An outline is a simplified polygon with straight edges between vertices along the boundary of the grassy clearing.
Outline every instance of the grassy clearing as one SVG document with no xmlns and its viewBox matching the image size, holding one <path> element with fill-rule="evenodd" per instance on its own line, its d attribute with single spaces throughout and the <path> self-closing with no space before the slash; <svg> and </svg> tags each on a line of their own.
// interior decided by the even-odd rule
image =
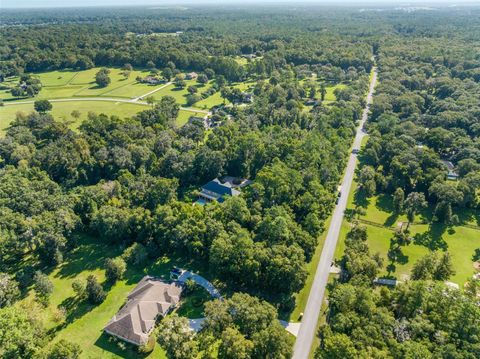
<svg viewBox="0 0 480 359">
<path fill-rule="evenodd" d="M 355 190 L 358 184 L 354 181 L 349 197 L 347 208 L 352 210 L 357 202 L 366 208 L 366 214 L 360 217 L 360 221 L 364 220 L 375 223 L 375 225 L 363 222 L 360 223 L 366 226 L 368 234 L 368 243 L 372 253 L 378 252 L 386 260 L 379 276 L 391 277 L 399 279 L 409 276 L 414 263 L 432 250 L 447 251 L 451 254 L 453 266 L 456 273 L 450 280 L 462 286 L 474 273 L 472 257 L 475 249 L 480 247 L 480 230 L 462 226 L 455 226 L 450 228 L 440 223 L 426 224 L 432 217 L 432 208 L 427 208 L 416 218 L 416 222 L 409 227 L 414 241 L 408 245 L 401 247 L 402 251 L 397 262 L 393 263 L 388 260 L 387 254 L 398 222 L 407 222 L 404 214 L 397 216 L 393 214 L 392 196 L 381 194 L 368 199 L 357 196 Z M 338 261 L 341 257 L 345 247 L 344 241 L 351 225 L 344 219 L 335 257 Z M 466 210 L 458 214 L 462 222 L 479 226 L 480 214 L 471 210 Z"/>
<path fill-rule="evenodd" d="M 156 100 L 160 100 L 163 96 L 172 96 L 180 106 L 187 106 L 186 99 L 188 94 L 189 94 L 188 90 L 187 90 L 189 86 L 195 86 L 197 89 L 199 94 L 207 90 L 212 86 L 212 82 L 205 84 L 200 84 L 195 81 L 197 80 L 185 80 L 186 86 L 183 88 L 176 88 L 174 84 L 165 87 L 153 94 L 153 96 Z M 194 104 L 195 107 L 199 107 L 198 104 Z"/>
<path fill-rule="evenodd" d="M 334 93 L 335 90 L 338 89 L 343 89 L 347 87 L 347 85 L 345 84 L 338 84 L 331 86 L 327 85 L 326 87 L 326 91 L 325 98 L 324 100 L 329 102 L 332 101 L 336 101 L 336 97 Z"/>
<path fill-rule="evenodd" d="M 126 86 L 122 86 L 112 90 L 103 94 L 105 96 L 116 97 L 129 98 L 133 98 L 141 96 L 163 86 L 163 84 L 157 85 L 152 85 L 141 83 L 135 82 L 129 84 Z"/>
<path fill-rule="evenodd" d="M 63 86 L 68 84 L 78 73 L 77 71 L 65 70 L 60 70 L 56 71 L 52 71 L 40 73 L 34 75 L 39 78 L 41 82 L 43 87 L 58 86 Z"/>
<path fill-rule="evenodd" d="M 70 128 L 75 129 L 87 118 L 88 112 L 103 113 L 109 115 L 114 115 L 123 118 L 130 117 L 141 111 L 148 109 L 148 106 L 133 103 L 129 103 L 108 101 L 70 101 L 66 102 L 52 102 L 53 108 L 51 112 L 52 116 L 58 121 L 67 122 Z M 21 112 L 27 114 L 33 111 L 33 104 L 23 104 L 19 105 L 11 105 L 0 107 L 0 136 L 7 129 L 11 121 L 13 121 L 17 112 Z M 177 125 L 180 126 L 186 123 L 190 116 L 204 116 L 204 114 L 191 112 L 190 111 L 180 110 L 178 118 Z M 73 110 L 78 110 L 81 114 L 78 119 L 73 118 L 71 114 Z"/>
</svg>

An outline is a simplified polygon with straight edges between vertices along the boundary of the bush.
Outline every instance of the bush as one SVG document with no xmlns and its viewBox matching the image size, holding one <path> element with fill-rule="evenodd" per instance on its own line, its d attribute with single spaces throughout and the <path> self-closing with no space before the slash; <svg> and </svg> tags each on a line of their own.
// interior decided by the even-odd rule
<svg viewBox="0 0 480 359">
<path fill-rule="evenodd" d="M 106 294 L 102 287 L 98 282 L 96 277 L 93 275 L 88 275 L 87 280 L 86 291 L 88 300 L 93 304 L 99 304 L 103 302 L 105 300 Z"/>
<path fill-rule="evenodd" d="M 52 108 L 52 104 L 47 100 L 38 100 L 34 102 L 34 108 L 36 111 L 40 113 L 44 113 L 51 110 Z"/>
<path fill-rule="evenodd" d="M 138 347 L 138 352 L 143 355 L 149 354 L 150 353 L 154 350 L 156 342 L 156 337 L 154 333 L 152 333 L 149 338 L 147 342 L 147 343 Z"/>
<path fill-rule="evenodd" d="M 50 351 L 47 356 L 48 359 L 75 359 L 79 358 L 82 351 L 81 347 L 78 344 L 70 342 L 64 339 L 62 339 L 55 343 Z"/>
<path fill-rule="evenodd" d="M 148 252 L 146 248 L 146 247 L 139 243 L 134 243 L 134 244 L 127 248 L 122 255 L 122 257 L 128 264 L 137 265 L 143 265 L 148 257 Z"/>
<path fill-rule="evenodd" d="M 37 297 L 41 304 L 47 306 L 49 302 L 50 297 L 53 291 L 54 287 L 48 276 L 40 271 L 36 271 L 34 277 L 34 287 Z"/>
<path fill-rule="evenodd" d="M 72 283 L 72 288 L 77 296 L 77 297 L 82 298 L 85 296 L 86 288 L 86 283 L 81 279 L 75 279 Z"/>
<path fill-rule="evenodd" d="M 124 260 L 120 257 L 119 257 L 112 259 L 108 258 L 105 262 L 106 272 L 106 277 L 108 281 L 114 283 L 118 280 L 122 279 L 126 270 L 126 264 Z"/>
</svg>

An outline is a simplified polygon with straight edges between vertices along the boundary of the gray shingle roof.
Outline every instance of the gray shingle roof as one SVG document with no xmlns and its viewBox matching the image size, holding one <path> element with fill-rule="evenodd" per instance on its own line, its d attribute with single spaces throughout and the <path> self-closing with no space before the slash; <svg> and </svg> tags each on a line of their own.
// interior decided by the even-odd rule
<svg viewBox="0 0 480 359">
<path fill-rule="evenodd" d="M 104 328 L 105 332 L 137 345 L 145 344 L 148 340 L 150 333 L 154 327 L 156 318 L 160 315 L 165 316 L 169 310 L 178 304 L 181 294 L 183 288 L 181 284 L 177 282 L 168 283 L 146 275 L 137 285 L 127 297 L 127 302 L 114 316 Z"/>
</svg>

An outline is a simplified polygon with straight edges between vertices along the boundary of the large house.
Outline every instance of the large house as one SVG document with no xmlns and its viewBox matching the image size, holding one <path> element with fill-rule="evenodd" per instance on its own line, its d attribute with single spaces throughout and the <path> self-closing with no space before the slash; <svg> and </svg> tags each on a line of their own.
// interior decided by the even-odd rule
<svg viewBox="0 0 480 359">
<path fill-rule="evenodd" d="M 203 205 L 209 202 L 215 201 L 222 202 L 225 200 L 226 196 L 237 196 L 241 193 L 240 188 L 247 186 L 252 182 L 249 180 L 231 177 L 225 177 L 221 180 L 217 178 L 213 180 L 202 186 L 200 191 L 198 200 L 195 203 Z"/>
<path fill-rule="evenodd" d="M 446 166 L 448 171 L 447 174 L 447 179 L 450 180 L 456 180 L 460 177 L 459 176 L 455 170 L 455 167 L 452 162 L 446 160 L 442 160 L 442 163 Z"/>
<path fill-rule="evenodd" d="M 179 303 L 183 287 L 181 283 L 177 282 L 173 282 L 169 283 L 146 275 L 130 293 L 127 298 L 127 302 L 114 316 L 105 327 L 104 331 L 109 334 L 136 345 L 141 345 L 146 344 L 159 316 L 163 317 Z"/>
<path fill-rule="evenodd" d="M 195 79 L 199 76 L 198 75 L 196 72 L 189 72 L 191 73 L 187 73 L 185 77 L 186 80 L 190 80 Z"/>
</svg>

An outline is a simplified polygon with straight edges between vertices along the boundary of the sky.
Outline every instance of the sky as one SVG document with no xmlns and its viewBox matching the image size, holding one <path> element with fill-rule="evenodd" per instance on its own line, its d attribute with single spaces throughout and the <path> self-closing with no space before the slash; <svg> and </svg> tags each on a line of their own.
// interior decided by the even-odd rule
<svg viewBox="0 0 480 359">
<path fill-rule="evenodd" d="M 272 3 L 279 2 L 316 3 L 337 4 L 335 5 L 346 4 L 369 5 L 379 3 L 397 5 L 421 4 L 444 3 L 459 3 L 480 4 L 480 0 L 397 0 L 306 0 L 215 0 L 0 0 L 0 8 L 13 8 L 20 7 L 24 8 L 35 7 L 66 7 L 89 6 L 128 6 L 173 4 L 200 3 L 214 3 L 223 5 L 229 3 L 258 3 L 265 2 Z"/>
</svg>

